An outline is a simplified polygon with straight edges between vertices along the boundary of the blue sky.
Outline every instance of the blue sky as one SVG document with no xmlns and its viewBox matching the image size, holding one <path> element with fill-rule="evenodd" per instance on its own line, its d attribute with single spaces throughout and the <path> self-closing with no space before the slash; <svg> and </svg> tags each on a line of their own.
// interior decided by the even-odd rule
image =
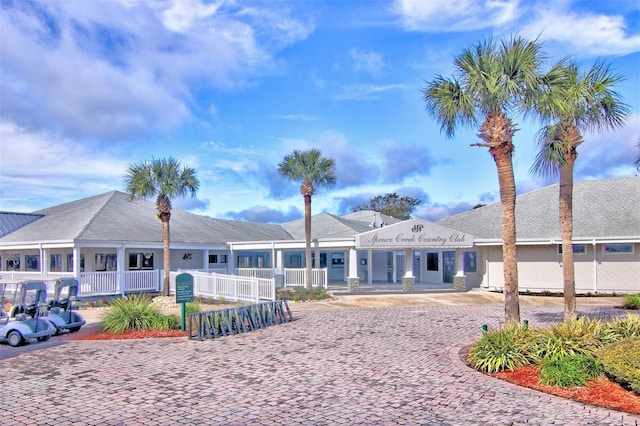
<svg viewBox="0 0 640 426">
<path fill-rule="evenodd" d="M 130 163 L 168 156 L 196 169 L 201 185 L 196 199 L 175 200 L 174 206 L 212 217 L 279 223 L 303 217 L 303 201 L 298 184 L 285 182 L 277 173 L 278 162 L 295 149 L 317 148 L 336 161 L 336 187 L 318 190 L 312 201 L 313 213 L 345 214 L 374 196 L 394 192 L 422 200 L 413 216 L 433 221 L 471 208 L 475 204 L 499 201 L 496 166 L 485 148 L 469 147 L 477 141 L 477 129 L 460 129 L 452 139 L 441 134 L 438 124 L 425 112 L 421 89 L 438 74 L 451 75 L 453 57 L 482 39 L 505 39 L 516 33 L 532 38 L 539 35 L 551 62 L 569 55 L 586 66 L 603 59 L 626 78 L 618 88 L 632 112 L 623 128 L 599 134 L 585 134 L 574 174 L 578 180 L 632 176 L 637 173 L 632 164 L 640 132 L 640 6 L 637 0 L 597 1 L 438 0 L 304 1 L 202 1 L 68 0 L 46 1 L 0 0 L 0 210 L 27 212 L 113 190 L 124 191 L 122 179 Z M 514 116 L 521 130 L 515 134 L 514 170 L 519 194 L 549 184 L 528 172 L 537 150 L 534 139 L 539 124 Z"/>
</svg>

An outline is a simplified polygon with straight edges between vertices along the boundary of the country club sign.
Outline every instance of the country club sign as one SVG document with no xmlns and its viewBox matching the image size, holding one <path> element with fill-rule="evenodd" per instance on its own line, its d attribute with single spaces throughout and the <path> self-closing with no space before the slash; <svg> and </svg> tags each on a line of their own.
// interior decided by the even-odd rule
<svg viewBox="0 0 640 426">
<path fill-rule="evenodd" d="M 432 223 L 417 219 L 412 219 L 363 233 L 356 236 L 356 249 L 393 249 L 416 248 L 461 248 L 472 247 L 473 243 L 473 236 Z"/>
</svg>

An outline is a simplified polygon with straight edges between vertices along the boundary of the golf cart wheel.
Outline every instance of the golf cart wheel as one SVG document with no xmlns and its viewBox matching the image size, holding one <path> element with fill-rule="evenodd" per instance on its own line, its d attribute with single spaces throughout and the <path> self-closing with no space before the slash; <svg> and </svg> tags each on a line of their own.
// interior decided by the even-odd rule
<svg viewBox="0 0 640 426">
<path fill-rule="evenodd" d="M 51 336 L 49 335 L 45 335 L 47 336 L 38 337 L 37 340 L 43 342 L 49 340 Z"/>
<path fill-rule="evenodd" d="M 10 346 L 15 347 L 16 347 L 20 346 L 23 342 L 23 338 L 20 332 L 16 330 L 12 330 L 7 336 L 7 342 Z"/>
<path fill-rule="evenodd" d="M 79 331 L 81 328 L 81 326 L 76 326 L 78 327 L 73 327 L 69 328 L 69 331 L 72 333 Z"/>
</svg>

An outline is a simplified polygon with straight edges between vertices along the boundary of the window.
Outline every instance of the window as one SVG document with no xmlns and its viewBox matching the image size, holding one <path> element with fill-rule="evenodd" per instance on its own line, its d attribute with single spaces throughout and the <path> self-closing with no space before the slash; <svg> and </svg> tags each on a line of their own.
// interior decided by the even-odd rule
<svg viewBox="0 0 640 426">
<path fill-rule="evenodd" d="M 73 254 L 67 254 L 67 271 L 74 271 L 73 266 Z M 80 254 L 80 272 L 84 272 L 84 255 Z"/>
<path fill-rule="evenodd" d="M 618 243 L 614 244 L 603 244 L 603 253 L 610 254 L 620 254 L 618 253 L 633 254 L 634 252 L 634 247 L 632 243 Z"/>
<path fill-rule="evenodd" d="M 312 251 L 312 268 L 326 268 L 327 260 L 327 253 L 320 253 L 320 262 L 319 267 L 316 263 L 316 261 L 315 257 L 316 253 Z"/>
<path fill-rule="evenodd" d="M 227 255 L 209 254 L 208 259 L 208 263 L 211 264 L 215 264 L 220 263 L 222 264 L 227 263 Z"/>
<path fill-rule="evenodd" d="M 52 272 L 62 272 L 62 255 L 60 254 L 51 254 L 50 257 L 50 261 L 49 270 Z"/>
<path fill-rule="evenodd" d="M 30 271 L 38 271 L 40 270 L 39 259 L 39 255 L 25 255 L 25 270 Z"/>
<path fill-rule="evenodd" d="M 129 253 L 129 268 L 130 270 L 134 270 L 141 269 L 141 263 L 142 254 L 140 253 Z"/>
<path fill-rule="evenodd" d="M 574 254 L 585 254 L 587 253 L 587 249 L 585 244 L 572 244 L 573 255 Z M 562 254 L 562 246 L 560 243 L 558 246 L 558 254 Z"/>
<path fill-rule="evenodd" d="M 95 254 L 95 271 L 117 271 L 116 260 L 116 254 Z"/>
<path fill-rule="evenodd" d="M 427 271 L 438 271 L 439 258 L 439 254 L 436 252 L 432 253 L 427 253 Z"/>
<path fill-rule="evenodd" d="M 16 270 L 20 270 L 20 255 L 18 254 L 14 254 L 12 255 L 8 255 L 5 262 L 6 270 L 9 271 Z"/>
<path fill-rule="evenodd" d="M 331 253 L 332 267 L 335 268 L 343 268 L 344 266 L 344 253 Z"/>
<path fill-rule="evenodd" d="M 474 251 L 471 251 L 467 252 L 463 252 L 463 264 L 464 272 L 470 272 L 472 273 L 477 272 L 477 267 L 476 252 Z"/>
<path fill-rule="evenodd" d="M 142 255 L 141 259 L 142 263 L 142 269 L 153 269 L 154 267 L 154 253 L 152 252 L 143 252 Z"/>
</svg>

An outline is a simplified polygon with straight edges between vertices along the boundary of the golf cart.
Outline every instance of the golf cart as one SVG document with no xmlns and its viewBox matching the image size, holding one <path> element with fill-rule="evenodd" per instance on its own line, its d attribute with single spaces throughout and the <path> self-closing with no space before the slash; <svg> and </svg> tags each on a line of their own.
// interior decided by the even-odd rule
<svg viewBox="0 0 640 426">
<path fill-rule="evenodd" d="M 45 341 L 49 339 L 51 335 L 55 334 L 57 329 L 51 322 L 39 316 L 40 305 L 45 300 L 32 299 L 30 305 L 25 307 L 24 311 L 18 312 L 13 306 L 11 316 L 4 311 L 4 305 L 6 284 L 0 284 L 2 292 L 2 296 L 0 300 L 0 342 L 6 342 L 13 347 L 17 347 L 30 340 L 35 339 L 39 341 Z M 46 298 L 46 291 L 43 296 Z M 23 283 L 18 284 L 20 287 Z M 31 314 L 26 313 L 27 311 Z"/>
<path fill-rule="evenodd" d="M 74 303 L 77 299 L 79 286 L 78 281 L 74 278 L 60 278 L 55 281 L 54 298 L 48 302 L 47 309 L 49 312 L 48 318 L 55 324 L 58 329 L 63 329 L 72 332 L 78 331 L 86 322 L 81 315 L 73 311 Z"/>
</svg>

